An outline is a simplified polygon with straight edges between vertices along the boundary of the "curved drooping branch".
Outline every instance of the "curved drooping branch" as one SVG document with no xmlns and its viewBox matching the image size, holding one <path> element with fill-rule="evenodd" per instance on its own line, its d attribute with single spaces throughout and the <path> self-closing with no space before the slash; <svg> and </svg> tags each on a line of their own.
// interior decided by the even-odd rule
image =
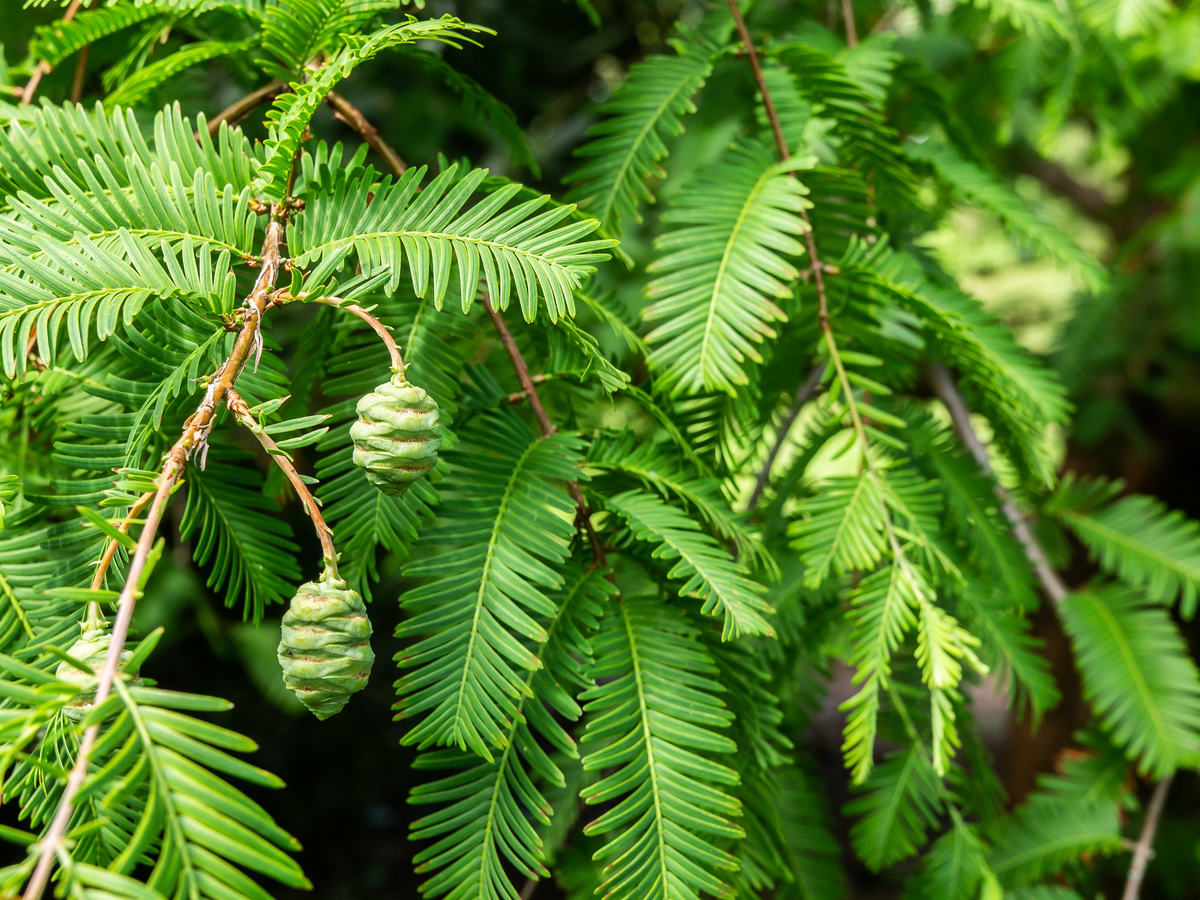
<svg viewBox="0 0 1200 900">
<path fill-rule="evenodd" d="M 320 501 L 315 497 L 289 457 L 262 428 L 244 400 L 234 389 L 230 388 L 226 393 L 226 404 L 233 415 L 252 432 L 274 462 L 280 467 L 298 495 L 305 512 L 311 519 L 322 547 L 325 568 L 337 577 L 337 553 L 332 540 L 332 530 L 325 521 L 320 510 Z"/>
<path fill-rule="evenodd" d="M 189 460 L 198 454 L 202 466 L 207 447 L 207 438 L 217 410 L 233 388 L 234 383 L 251 357 L 262 350 L 261 320 L 270 302 L 269 297 L 280 268 L 284 210 L 276 208 L 268 225 L 261 253 L 261 268 L 253 288 L 242 309 L 242 325 L 229 356 L 212 377 L 201 403 L 185 424 L 180 437 L 168 452 L 125 578 L 125 583 L 117 602 L 117 613 L 107 654 L 98 675 L 94 706 L 101 706 L 109 696 L 118 672 L 138 596 L 138 588 L 172 492 Z M 86 779 L 90 756 L 99 734 L 100 723 L 94 723 L 86 729 L 50 828 L 38 844 L 39 858 L 22 900 L 40 900 L 49 880 L 54 860 L 64 840 L 74 807 L 74 799 Z"/>
<path fill-rule="evenodd" d="M 338 297 L 322 297 L 312 302 L 330 306 L 346 311 L 359 318 L 375 331 L 385 345 L 390 357 L 393 372 L 404 378 L 405 366 L 400 349 L 388 328 L 376 317 L 361 306 Z M 295 298 L 285 296 L 281 298 L 280 302 L 289 302 L 294 299 L 299 300 L 306 300 L 306 295 L 302 293 Z"/>
<path fill-rule="evenodd" d="M 1055 604 L 1061 604 L 1070 591 L 1049 562 L 1042 547 L 1033 534 L 1027 518 L 995 476 L 986 449 L 976 434 L 970 419 L 970 412 L 948 369 L 940 363 L 933 363 L 929 368 L 935 392 L 949 413 L 953 427 L 960 440 L 974 458 L 982 471 L 989 476 L 1013 535 L 1021 545 L 1045 592 Z"/>
</svg>

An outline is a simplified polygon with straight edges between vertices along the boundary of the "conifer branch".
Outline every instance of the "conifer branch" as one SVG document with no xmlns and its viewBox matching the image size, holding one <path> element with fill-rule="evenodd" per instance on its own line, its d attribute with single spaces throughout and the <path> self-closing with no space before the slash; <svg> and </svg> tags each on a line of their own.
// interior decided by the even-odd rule
<svg viewBox="0 0 1200 900">
<path fill-rule="evenodd" d="M 408 168 L 407 164 L 390 144 L 383 140 L 376 129 L 366 118 L 361 111 L 343 96 L 335 91 L 330 91 L 325 100 L 333 109 L 336 117 L 347 124 L 357 132 L 371 148 L 379 154 L 396 177 L 402 175 Z"/>
<path fill-rule="evenodd" d="M 774 442 L 756 478 L 755 485 L 746 507 L 748 512 L 754 512 L 769 482 L 772 468 L 803 406 L 809 402 L 819 389 L 821 380 L 827 365 L 822 362 L 813 367 L 808 377 L 797 387 L 792 404 L 780 425 Z"/>
<path fill-rule="evenodd" d="M 935 392 L 949 413 L 955 432 L 974 458 L 982 471 L 990 478 L 1013 535 L 1021 545 L 1045 592 L 1058 605 L 1069 595 L 1069 589 L 1054 570 L 1033 533 L 1026 517 L 1016 504 L 1007 490 L 997 480 L 985 447 L 978 437 L 970 420 L 970 412 L 952 376 L 944 365 L 935 362 L 929 367 Z"/>
<path fill-rule="evenodd" d="M 98 677 L 94 706 L 102 706 L 109 696 L 117 676 L 139 591 L 139 585 L 171 494 L 188 460 L 199 452 L 202 467 L 207 447 L 207 437 L 220 403 L 225 400 L 247 362 L 261 347 L 261 319 L 270 302 L 269 296 L 280 268 L 284 210 L 277 206 L 268 225 L 261 255 L 261 270 L 243 308 L 243 323 L 229 356 L 215 373 L 199 406 L 185 424 L 181 435 L 167 455 L 117 603 L 117 613 L 108 650 Z M 39 844 L 39 859 L 22 900 L 40 900 L 49 880 L 53 863 L 65 837 L 74 807 L 73 802 L 87 775 L 90 756 L 101 727 L 99 721 L 86 729 L 50 828 Z"/>
<path fill-rule="evenodd" d="M 243 97 L 231 104 L 206 123 L 210 137 L 215 137 L 219 131 L 222 123 L 227 123 L 232 126 L 242 120 L 255 109 L 262 105 L 270 102 L 288 89 L 288 85 L 280 80 L 275 80 Z"/>
<path fill-rule="evenodd" d="M 320 501 L 315 497 L 289 457 L 263 429 L 242 397 L 231 386 L 226 393 L 226 404 L 234 416 L 251 431 L 273 461 L 280 467 L 298 495 L 304 510 L 312 522 L 322 549 L 326 569 L 337 577 L 337 553 L 332 538 L 333 532 L 326 522 L 320 510 Z"/>
<path fill-rule="evenodd" d="M 1158 827 L 1174 775 L 1167 775 L 1157 783 L 1151 797 L 1142 830 L 1134 849 L 1130 868 L 1122 896 L 1122 900 L 1138 900 L 1147 867 L 1152 854 L 1153 845 Z"/>
</svg>

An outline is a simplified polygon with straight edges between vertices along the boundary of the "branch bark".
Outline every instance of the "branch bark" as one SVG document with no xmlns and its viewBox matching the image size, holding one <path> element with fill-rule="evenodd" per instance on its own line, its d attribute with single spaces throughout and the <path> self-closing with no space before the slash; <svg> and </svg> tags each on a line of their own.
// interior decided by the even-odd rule
<svg viewBox="0 0 1200 900">
<path fill-rule="evenodd" d="M 330 91 L 325 100 L 333 109 L 336 117 L 350 126 L 365 140 L 368 145 L 382 157 L 390 170 L 398 177 L 406 171 L 408 166 L 393 147 L 381 138 L 376 129 L 355 106 L 343 96 L 335 91 Z"/>
<path fill-rule="evenodd" d="M 261 320 L 279 270 L 283 222 L 282 210 L 277 208 L 268 225 L 261 255 L 261 270 L 243 308 L 243 323 L 229 357 L 215 373 L 202 402 L 185 424 L 181 435 L 167 455 L 117 603 L 118 609 L 106 658 L 99 673 L 94 705 L 101 706 L 109 696 L 116 678 L 138 596 L 138 587 L 172 491 L 189 459 L 199 452 L 202 465 L 208 433 L 219 405 L 227 396 L 248 360 L 261 349 Z M 96 722 L 86 730 L 55 815 L 45 837 L 39 842 L 40 856 L 22 900 L 40 900 L 49 880 L 54 859 L 63 841 L 72 815 L 74 798 L 86 778 L 90 756 L 98 736 L 100 724 Z"/>
<path fill-rule="evenodd" d="M 1134 848 L 1131 865 L 1121 900 L 1138 900 L 1148 863 L 1152 855 L 1152 849 L 1158 827 L 1174 775 L 1167 775 L 1156 784 L 1147 811 L 1141 834 Z"/>
<path fill-rule="evenodd" d="M 951 374 L 943 364 L 934 362 L 929 368 L 935 392 L 948 411 L 956 434 L 975 459 L 982 471 L 992 479 L 995 492 L 1000 501 L 1002 511 L 1010 525 L 1011 532 L 1021 545 L 1045 592 L 1055 604 L 1062 604 L 1070 591 L 1050 564 L 1040 544 L 1032 532 L 1028 520 L 1007 491 L 996 479 L 986 449 L 978 437 L 970 420 L 970 412 Z"/>
<path fill-rule="evenodd" d="M 747 505 L 747 512 L 754 512 L 770 480 L 771 470 L 802 408 L 817 393 L 826 365 L 822 362 L 813 367 L 808 376 L 797 388 L 793 402 L 779 428 L 774 442 L 759 472 L 752 492 Z"/>
</svg>

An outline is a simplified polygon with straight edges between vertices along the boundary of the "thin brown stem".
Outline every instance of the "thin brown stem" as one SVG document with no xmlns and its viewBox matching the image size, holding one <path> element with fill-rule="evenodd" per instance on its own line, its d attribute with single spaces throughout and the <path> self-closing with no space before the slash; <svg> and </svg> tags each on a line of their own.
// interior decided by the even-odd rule
<svg viewBox="0 0 1200 900">
<path fill-rule="evenodd" d="M 31 104 L 43 78 L 52 71 L 52 67 L 45 61 L 41 61 L 34 70 L 21 95 L 21 103 L 26 104 Z M 77 14 L 82 4 L 82 0 L 72 0 L 60 22 L 65 23 L 71 21 Z"/>
<path fill-rule="evenodd" d="M 544 436 L 549 436 L 557 431 L 544 408 L 528 366 L 502 316 L 493 306 L 486 290 L 483 295 L 483 302 L 511 362 L 515 372 L 537 420 Z M 577 519 L 585 529 L 596 563 L 602 567 L 607 567 L 607 555 L 591 521 L 591 514 L 578 483 L 570 480 L 567 485 L 577 507 Z"/>
<path fill-rule="evenodd" d="M 847 46 L 851 48 L 857 47 L 858 39 L 853 0 L 841 0 L 842 13 L 845 25 L 846 37 Z"/>
<path fill-rule="evenodd" d="M 949 413 L 955 432 L 974 458 L 982 471 L 990 477 L 1013 535 L 1021 545 L 1045 592 L 1057 604 L 1062 604 L 1070 591 L 1050 563 L 1043 549 L 1032 532 L 1027 518 L 1018 507 L 1008 491 L 996 479 L 986 448 L 980 440 L 971 422 L 970 413 L 964 399 L 948 369 L 940 363 L 930 365 L 930 374 L 935 392 Z"/>
<path fill-rule="evenodd" d="M 376 129 L 356 107 L 342 95 L 334 91 L 330 91 L 325 100 L 333 109 L 337 118 L 343 121 L 356 131 L 366 142 L 375 151 L 382 157 L 391 172 L 398 177 L 406 171 L 408 166 L 393 147 L 381 138 Z"/>
<path fill-rule="evenodd" d="M 802 408 L 817 393 L 826 367 L 826 363 L 822 362 L 814 366 L 807 378 L 799 385 L 794 395 L 793 402 L 779 428 L 774 442 L 759 472 L 752 492 L 747 505 L 747 512 L 754 512 L 769 482 L 773 466 Z"/>
<path fill-rule="evenodd" d="M 387 327 L 381 321 L 366 310 L 359 306 L 337 297 L 323 297 L 315 301 L 321 304 L 332 306 L 350 313 L 361 319 L 375 331 L 384 343 L 391 359 L 391 366 L 394 373 L 404 377 L 405 367 L 400 349 Z M 305 299 L 305 294 L 301 293 L 296 299 L 301 300 Z M 284 298 L 285 302 L 294 298 Z"/>
<path fill-rule="evenodd" d="M 203 465 L 207 436 L 220 403 L 224 400 L 247 362 L 261 347 L 260 325 L 280 266 L 281 241 L 283 233 L 283 207 L 278 207 L 268 225 L 261 255 L 262 265 L 254 286 L 243 308 L 242 325 L 229 357 L 214 374 L 201 403 L 185 424 L 181 435 L 167 455 L 117 603 L 118 609 L 107 654 L 98 676 L 94 705 L 101 706 L 108 698 L 117 675 L 138 595 L 138 588 L 173 488 L 184 470 L 187 460 L 199 453 Z M 40 900 L 49 880 L 53 862 L 62 844 L 72 815 L 74 798 L 86 778 L 90 756 L 98 735 L 100 722 L 86 729 L 54 817 L 44 838 L 39 842 L 40 856 L 22 900 Z"/>
<path fill-rule="evenodd" d="M 557 430 L 548 416 L 539 396 L 528 366 L 502 316 L 493 306 L 489 296 L 485 293 L 483 297 L 483 304 L 489 315 L 512 364 L 522 388 L 528 399 L 535 416 L 544 435 L 552 434 Z"/>
<path fill-rule="evenodd" d="M 225 403 L 235 417 L 249 428 L 274 462 L 280 467 L 298 495 L 305 512 L 311 519 L 321 545 L 326 569 L 337 577 L 337 554 L 332 538 L 333 532 L 324 519 L 320 509 L 320 502 L 312 493 L 290 458 L 262 428 L 244 400 L 234 389 L 230 388 L 226 393 Z"/>
<path fill-rule="evenodd" d="M 288 86 L 284 81 L 276 80 L 244 96 L 223 110 L 207 123 L 207 129 L 210 137 L 216 136 L 222 123 L 233 125 L 240 121 L 261 105 L 271 102 L 276 97 L 288 90 Z"/>
<path fill-rule="evenodd" d="M 1147 808 L 1147 813 L 1140 836 L 1134 849 L 1129 873 L 1122 896 L 1122 900 L 1138 900 L 1147 867 L 1152 854 L 1153 844 L 1173 778 L 1170 774 L 1160 780 L 1156 785 Z"/>
</svg>

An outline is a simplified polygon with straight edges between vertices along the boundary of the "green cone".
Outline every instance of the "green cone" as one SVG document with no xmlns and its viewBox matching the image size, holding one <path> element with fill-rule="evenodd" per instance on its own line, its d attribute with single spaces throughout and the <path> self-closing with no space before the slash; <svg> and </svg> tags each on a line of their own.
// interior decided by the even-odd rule
<svg viewBox="0 0 1200 900">
<path fill-rule="evenodd" d="M 410 384 L 398 375 L 361 398 L 356 407 L 358 418 L 349 431 L 354 444 L 353 461 L 365 470 L 368 481 L 386 494 L 398 497 L 405 493 L 410 485 L 434 467 L 441 442 L 438 404 L 422 389 Z"/>
<path fill-rule="evenodd" d="M 325 719 L 339 712 L 352 694 L 366 686 L 374 658 L 369 642 L 372 630 L 361 595 L 348 588 L 346 583 L 327 572 L 319 582 L 308 582 L 300 587 L 282 621 L 282 634 L 278 654 L 285 684 L 318 719 Z"/>
<path fill-rule="evenodd" d="M 64 661 L 59 664 L 55 673 L 58 680 L 80 688 L 81 693 L 63 710 L 68 717 L 76 721 L 82 720 L 92 708 L 97 686 L 95 674 L 90 675 Z M 67 651 L 69 655 L 96 673 L 103 667 L 112 639 L 111 635 L 105 628 L 90 628 L 83 631 L 80 637 Z M 122 650 L 121 661 L 124 665 L 133 655 L 130 650 Z"/>
</svg>

